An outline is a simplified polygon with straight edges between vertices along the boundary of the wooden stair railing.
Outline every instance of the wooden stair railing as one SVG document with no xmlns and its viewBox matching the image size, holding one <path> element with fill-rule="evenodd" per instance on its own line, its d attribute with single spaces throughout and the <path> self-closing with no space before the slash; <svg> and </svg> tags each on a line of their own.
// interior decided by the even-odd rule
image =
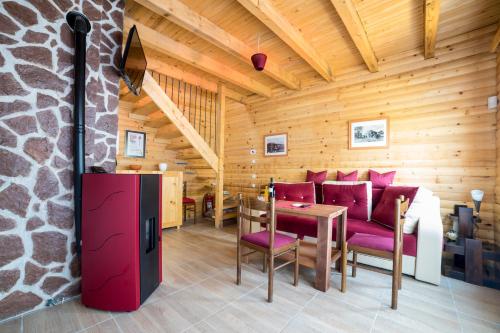
<svg viewBox="0 0 500 333">
<path fill-rule="evenodd" d="M 216 133 L 217 123 L 216 111 L 217 105 L 216 101 L 217 93 L 216 93 L 163 74 L 151 70 L 151 75 L 161 87 L 165 93 L 183 114 L 192 126 L 210 147 L 215 152 L 217 144 L 217 137 Z"/>
<path fill-rule="evenodd" d="M 203 126 L 199 116 L 206 111 L 198 106 L 199 101 L 194 101 L 194 97 L 203 101 L 199 94 L 192 96 L 191 101 L 187 104 L 179 104 L 179 101 L 183 102 L 184 97 L 187 97 L 184 90 L 182 96 L 179 90 L 177 98 L 171 99 L 175 91 L 173 84 L 161 86 L 161 79 L 167 80 L 168 78 L 164 75 L 146 72 L 144 78 L 142 88 L 149 96 L 151 99 L 186 139 L 200 154 L 204 158 L 213 170 L 217 171 L 219 159 L 214 151 L 212 147 L 216 147 L 216 135 L 207 138 L 206 133 L 207 132 L 205 118 Z M 171 83 L 176 83 L 172 79 Z M 177 85 L 181 85 L 180 80 Z M 205 139 L 202 135 L 205 134 Z"/>
</svg>

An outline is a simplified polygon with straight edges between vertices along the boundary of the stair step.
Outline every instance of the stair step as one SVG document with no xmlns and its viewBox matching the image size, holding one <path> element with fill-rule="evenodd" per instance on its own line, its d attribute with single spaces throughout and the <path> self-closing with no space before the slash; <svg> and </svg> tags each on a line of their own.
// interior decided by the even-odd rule
<svg viewBox="0 0 500 333">
<path fill-rule="evenodd" d="M 194 165 L 196 166 L 190 165 L 191 170 L 192 169 L 197 169 L 195 170 L 202 169 L 210 169 L 212 168 L 208 165 L 204 166 L 205 165 Z"/>
<path fill-rule="evenodd" d="M 181 155 L 177 157 L 183 160 L 194 160 L 203 158 L 200 156 L 202 155 Z"/>
</svg>

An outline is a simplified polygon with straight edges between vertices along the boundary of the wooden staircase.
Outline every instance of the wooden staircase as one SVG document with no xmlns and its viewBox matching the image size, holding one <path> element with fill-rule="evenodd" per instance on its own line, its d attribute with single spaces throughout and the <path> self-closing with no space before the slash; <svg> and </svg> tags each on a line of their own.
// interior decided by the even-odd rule
<svg viewBox="0 0 500 333">
<path fill-rule="evenodd" d="M 152 127 L 157 129 L 154 140 L 165 143 L 168 149 L 177 151 L 177 165 L 184 166 L 186 178 L 205 185 L 216 183 L 216 207 L 222 207 L 223 195 L 223 152 L 223 141 L 223 127 L 225 105 L 224 100 L 224 87 L 221 85 L 217 93 L 211 92 L 156 72 L 146 72 L 142 88 L 146 95 L 135 102 L 134 107 L 129 117 L 143 122 L 144 126 Z M 222 210 L 216 209 L 216 227 L 221 226 Z M 126 95 L 124 99 L 131 98 Z"/>
</svg>

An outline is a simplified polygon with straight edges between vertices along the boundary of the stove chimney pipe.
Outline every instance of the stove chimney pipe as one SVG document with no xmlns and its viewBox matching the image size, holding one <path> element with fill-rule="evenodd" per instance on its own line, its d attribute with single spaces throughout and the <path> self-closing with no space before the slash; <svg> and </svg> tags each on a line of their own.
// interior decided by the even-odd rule
<svg viewBox="0 0 500 333">
<path fill-rule="evenodd" d="M 76 248 L 79 257 L 81 253 L 81 231 L 82 209 L 82 175 L 85 170 L 85 92 L 86 44 L 86 38 L 88 33 L 91 29 L 90 23 L 86 16 L 81 13 L 74 11 L 70 11 L 66 16 L 67 22 L 73 31 L 75 42 L 74 65 L 74 166 L 74 210 L 75 226 Z"/>
</svg>

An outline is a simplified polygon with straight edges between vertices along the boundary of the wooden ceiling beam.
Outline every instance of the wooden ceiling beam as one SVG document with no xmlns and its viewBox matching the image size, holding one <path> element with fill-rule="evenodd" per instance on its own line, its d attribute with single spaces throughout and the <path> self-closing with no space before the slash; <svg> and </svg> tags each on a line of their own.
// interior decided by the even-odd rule
<svg viewBox="0 0 500 333">
<path fill-rule="evenodd" d="M 161 60 L 157 57 L 149 54 L 146 51 L 146 56 L 147 60 L 148 68 L 158 73 L 166 75 L 193 85 L 198 86 L 204 89 L 208 90 L 212 92 L 217 92 L 217 83 L 213 81 L 208 80 L 189 72 L 183 70 L 177 67 L 167 63 Z M 231 99 L 242 104 L 246 104 L 246 98 L 248 97 L 240 93 L 231 89 L 226 89 L 226 96 Z"/>
<path fill-rule="evenodd" d="M 424 0 L 424 15 L 425 19 L 424 30 L 424 55 L 425 59 L 433 58 L 435 54 L 435 48 L 437 36 L 438 27 L 440 11 L 440 0 Z"/>
<path fill-rule="evenodd" d="M 238 39 L 234 36 L 221 28 L 211 21 L 195 12 L 178 0 L 166 0 L 162 1 L 144 0 L 136 0 L 136 2 L 156 13 L 213 44 L 227 52 L 237 57 L 248 65 L 253 66 L 250 59 L 255 50 L 251 49 L 247 44 Z M 268 58 L 265 68 L 263 73 L 274 79 L 290 89 L 300 90 L 300 82 L 297 77 L 286 71 L 276 64 L 273 60 Z"/>
<path fill-rule="evenodd" d="M 490 46 L 490 52 L 495 53 L 497 48 L 500 41 L 500 22 L 497 29 L 497 30 L 493 39 Z"/>
<path fill-rule="evenodd" d="M 124 24 L 127 31 L 135 24 L 137 28 L 143 45 L 150 47 L 173 58 L 189 64 L 220 78 L 223 80 L 265 97 L 272 97 L 271 89 L 263 84 L 229 67 L 224 64 L 201 53 L 162 34 L 131 18 L 127 16 L 124 19 Z"/>
<path fill-rule="evenodd" d="M 327 81 L 331 81 L 333 77 L 332 71 L 328 63 L 318 53 L 311 44 L 307 42 L 299 30 L 288 21 L 284 16 L 279 13 L 273 5 L 270 0 L 236 0 L 271 30 L 313 68 L 317 72 Z"/>
<path fill-rule="evenodd" d="M 375 55 L 372 47 L 367 36 L 366 31 L 352 0 L 331 0 L 331 1 L 354 43 L 368 68 L 370 72 L 378 72 L 378 61 Z"/>
</svg>

